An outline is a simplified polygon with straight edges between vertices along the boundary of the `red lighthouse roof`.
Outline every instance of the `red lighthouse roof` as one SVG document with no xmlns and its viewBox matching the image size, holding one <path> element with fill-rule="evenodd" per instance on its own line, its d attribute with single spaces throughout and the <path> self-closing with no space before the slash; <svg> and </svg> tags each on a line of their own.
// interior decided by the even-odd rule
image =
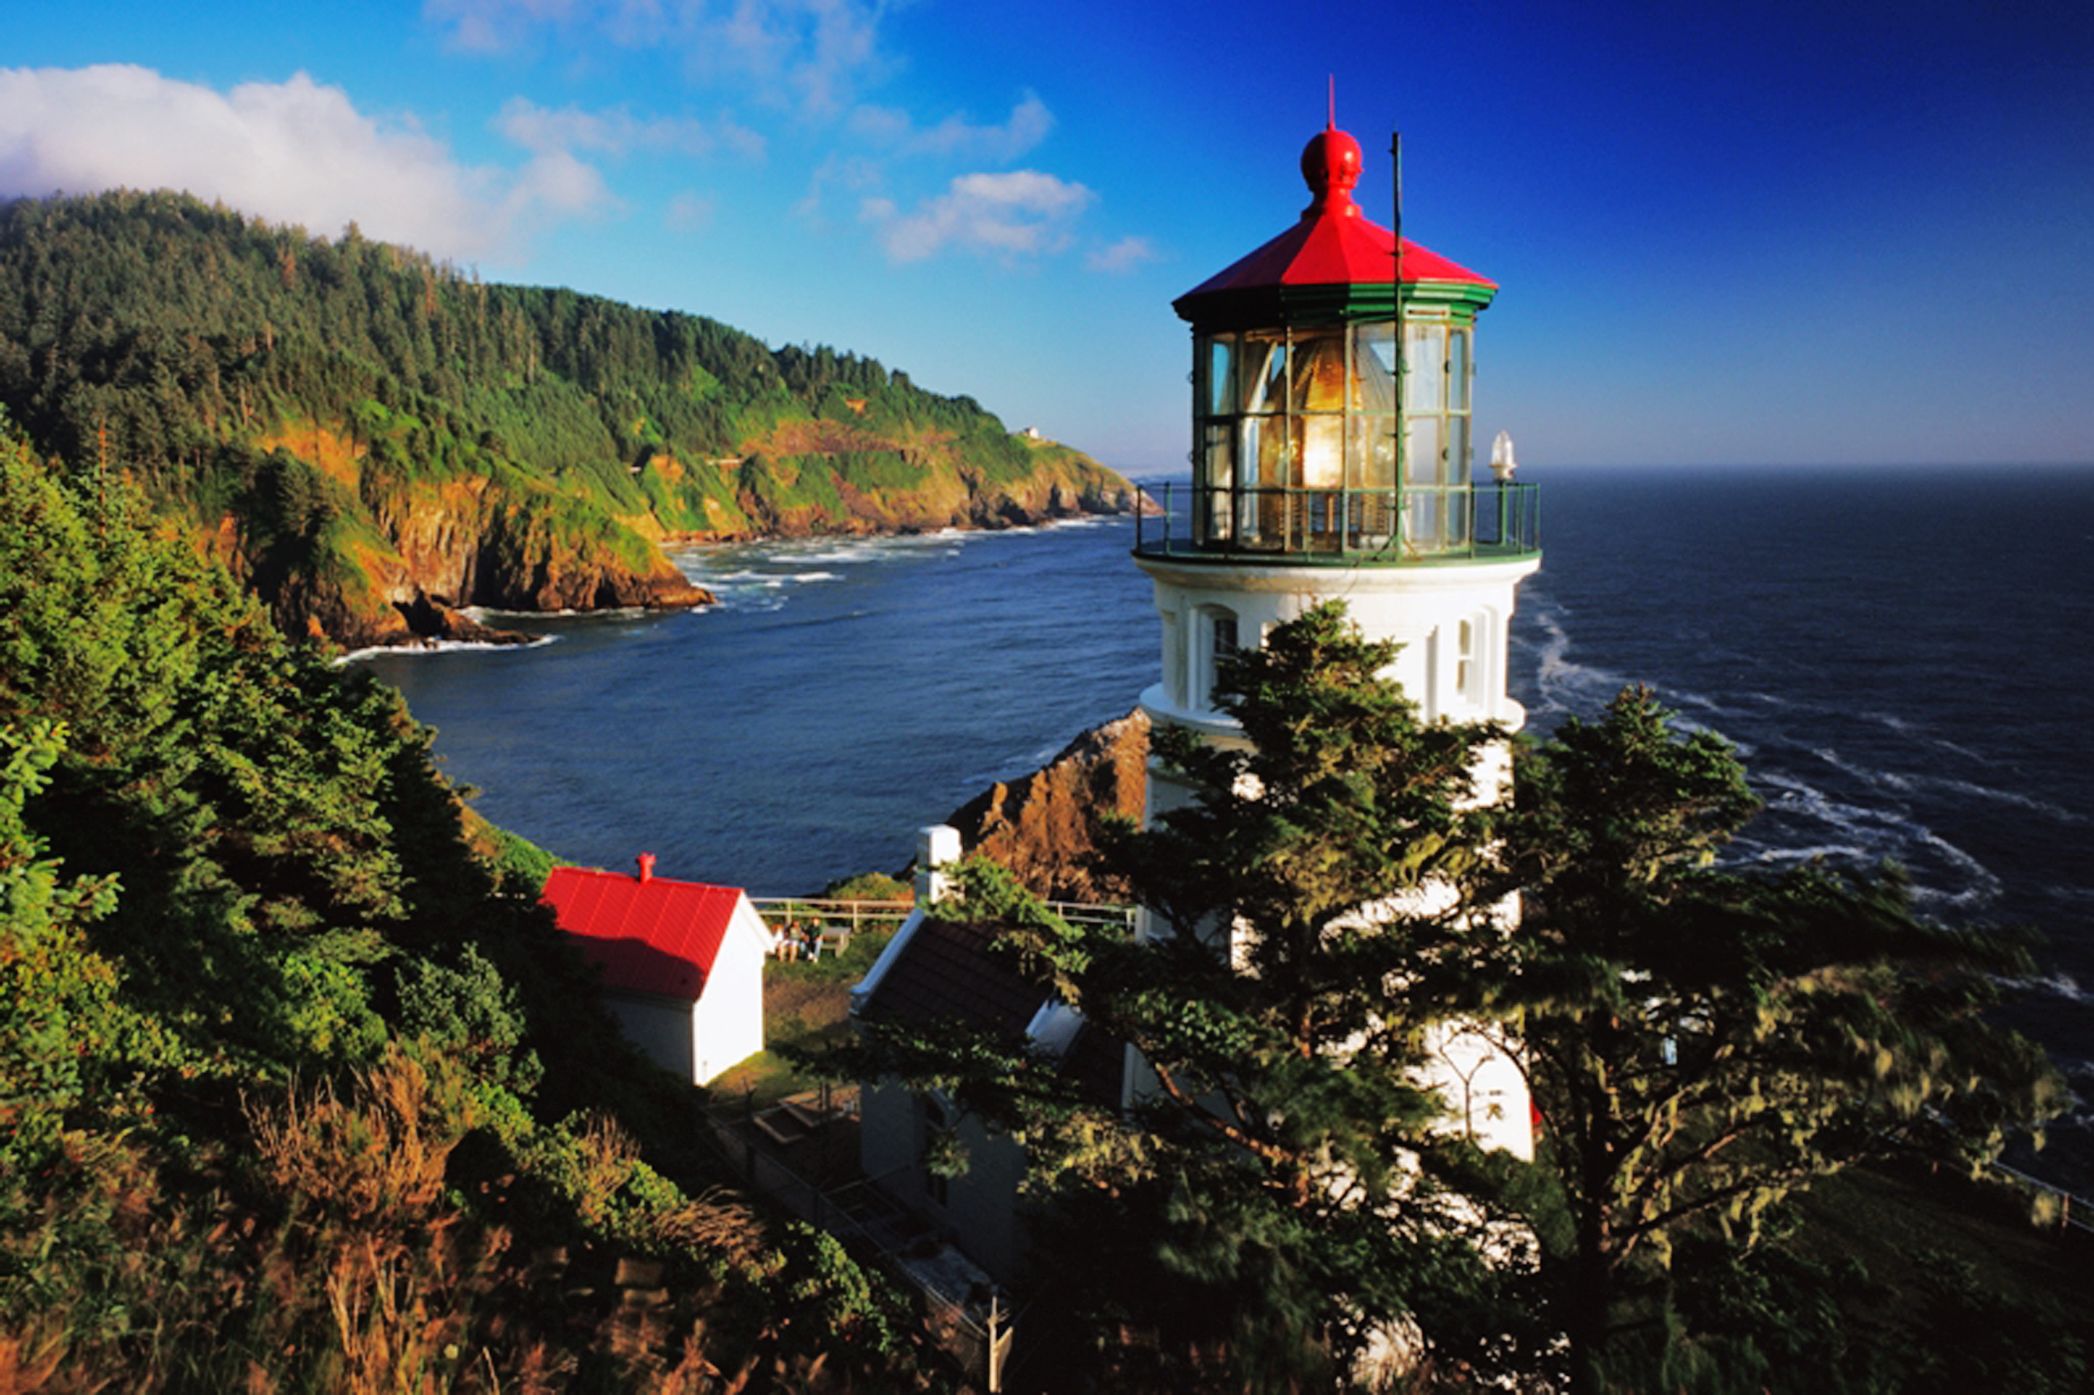
<svg viewBox="0 0 2094 1395">
<path fill-rule="evenodd" d="M 606 988 L 696 1001 L 702 992 L 743 892 L 739 889 L 654 877 L 651 856 L 642 854 L 639 877 L 572 866 L 554 868 L 540 898 L 554 909 L 560 929 L 575 937 L 584 956 L 602 969 Z"/>
<path fill-rule="evenodd" d="M 1357 288 L 1379 288 L 1386 297 L 1395 282 L 1394 233 L 1367 218 L 1352 195 L 1362 168 L 1361 146 L 1350 134 L 1331 125 L 1308 141 L 1300 164 L 1313 199 L 1296 224 L 1173 302 L 1179 316 L 1199 324 L 1261 316 L 1295 303 L 1332 299 L 1328 292 Z M 1497 283 L 1405 238 L 1401 270 L 1403 285 L 1470 288 L 1464 298 L 1487 301 Z"/>
</svg>

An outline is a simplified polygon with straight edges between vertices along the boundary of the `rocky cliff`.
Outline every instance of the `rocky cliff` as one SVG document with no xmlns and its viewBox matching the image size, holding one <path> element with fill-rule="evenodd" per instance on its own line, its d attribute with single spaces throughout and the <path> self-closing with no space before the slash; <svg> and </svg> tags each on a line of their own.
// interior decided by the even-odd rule
<svg viewBox="0 0 2094 1395">
<path fill-rule="evenodd" d="M 970 398 L 929 392 L 876 361 L 826 348 L 770 347 L 715 320 L 644 310 L 560 289 L 495 285 L 401 247 L 266 225 L 178 194 L 117 194 L 0 204 L 0 404 L 41 448 L 79 471 L 132 479 L 154 505 L 184 520 L 264 598 L 286 630 L 360 646 L 467 632 L 463 606 L 528 610 L 691 606 L 710 600 L 665 558 L 664 541 L 1001 526 L 1132 507 L 1132 487 L 1081 451 L 1011 432 Z"/>
<path fill-rule="evenodd" d="M 997 784 L 953 813 L 946 821 L 960 831 L 965 850 L 992 858 L 1010 868 L 1029 889 L 1047 898 L 1081 901 L 1117 901 L 1125 894 L 1087 865 L 1100 816 L 1115 813 L 1139 820 L 1144 806 L 1149 730 L 1147 715 L 1139 711 L 1082 733 L 1041 770 L 1015 780 Z"/>
</svg>

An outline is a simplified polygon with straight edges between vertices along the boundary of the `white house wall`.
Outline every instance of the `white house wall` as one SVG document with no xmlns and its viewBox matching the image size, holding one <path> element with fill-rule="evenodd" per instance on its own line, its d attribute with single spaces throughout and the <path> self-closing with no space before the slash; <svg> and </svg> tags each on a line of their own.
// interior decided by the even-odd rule
<svg viewBox="0 0 2094 1395">
<path fill-rule="evenodd" d="M 682 1078 L 692 1078 L 694 1066 L 691 1003 L 687 1000 L 614 992 L 605 993 L 605 1002 L 627 1040 L 658 1066 Z"/>
<path fill-rule="evenodd" d="M 699 998 L 692 1008 L 691 1029 L 696 1043 L 693 1083 L 704 1084 L 764 1048 L 762 978 L 769 942 L 769 931 L 745 895 L 738 899 L 725 934 Z"/>
</svg>

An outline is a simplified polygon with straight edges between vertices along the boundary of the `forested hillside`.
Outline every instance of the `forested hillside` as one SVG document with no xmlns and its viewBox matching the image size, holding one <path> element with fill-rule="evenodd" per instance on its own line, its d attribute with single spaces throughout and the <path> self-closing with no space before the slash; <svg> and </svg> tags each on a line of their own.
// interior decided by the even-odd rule
<svg viewBox="0 0 2094 1395">
<path fill-rule="evenodd" d="M 286 641 L 231 577 L 116 487 L 101 495 L 61 485 L 0 420 L 0 1390 L 532 1390 L 913 1388 L 915 1363 L 873 1281 L 817 1232 L 774 1223 L 719 1190 L 693 1140 L 692 1095 L 625 1047 L 536 899 L 545 856 L 462 815 L 397 694 Z M 637 1291 L 627 1259 L 656 1265 Z"/>
<path fill-rule="evenodd" d="M 524 609 L 697 604 L 706 600 L 662 556 L 662 540 L 1001 524 L 1130 505 L 1125 481 L 1075 450 L 1014 435 L 970 398 L 931 394 L 875 361 L 826 349 L 775 349 L 705 317 L 643 310 L 566 290 L 489 284 L 405 248 L 363 240 L 353 225 L 336 241 L 261 223 L 176 193 L 119 193 L 0 206 L 0 400 L 37 448 L 87 474 L 135 479 L 155 504 L 176 509 L 268 604 L 286 630 L 365 645 L 444 629 L 452 608 L 472 604 Z"/>
</svg>

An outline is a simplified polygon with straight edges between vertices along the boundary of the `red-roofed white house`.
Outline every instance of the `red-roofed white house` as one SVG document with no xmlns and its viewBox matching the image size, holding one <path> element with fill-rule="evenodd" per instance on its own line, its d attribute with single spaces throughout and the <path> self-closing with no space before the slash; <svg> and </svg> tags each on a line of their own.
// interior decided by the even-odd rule
<svg viewBox="0 0 2094 1395">
<path fill-rule="evenodd" d="M 702 1085 L 763 1048 L 762 973 L 771 938 L 768 929 L 742 890 L 654 876 L 654 855 L 642 853 L 636 876 L 570 866 L 556 867 L 541 895 L 584 956 L 601 969 L 606 1003 L 629 1040 L 662 1067 Z"/>
</svg>

